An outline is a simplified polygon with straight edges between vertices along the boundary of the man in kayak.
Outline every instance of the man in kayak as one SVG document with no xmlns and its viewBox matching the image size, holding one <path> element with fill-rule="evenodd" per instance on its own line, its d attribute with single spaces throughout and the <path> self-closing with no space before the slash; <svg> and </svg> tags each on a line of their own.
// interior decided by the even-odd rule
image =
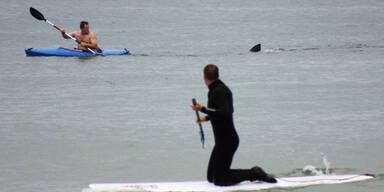
<svg viewBox="0 0 384 192">
<path fill-rule="evenodd" d="M 75 38 L 76 38 L 79 43 L 78 44 L 77 50 L 88 51 L 88 47 L 89 48 L 95 51 L 98 51 L 98 44 L 97 39 L 95 34 L 89 30 L 89 25 L 87 21 L 81 21 L 80 24 L 80 30 L 69 33 L 67 34 L 69 35 Z M 63 38 L 67 39 L 71 38 L 65 34 L 65 31 L 62 27 L 60 30 L 62 34 Z"/>
<path fill-rule="evenodd" d="M 272 183 L 276 183 L 277 181 L 266 173 L 259 167 L 254 167 L 250 169 L 230 169 L 234 154 L 239 144 L 239 137 L 235 129 L 233 121 L 233 111 L 234 113 L 233 105 L 232 92 L 219 78 L 219 70 L 217 66 L 209 63 L 204 69 L 204 80 L 209 89 L 208 96 L 208 106 L 206 107 L 198 103 L 195 105 L 191 104 L 192 110 L 204 112 L 208 116 L 202 116 L 196 121 L 199 122 L 211 121 L 214 135 L 215 143 L 209 162 L 207 176 L 208 181 L 220 186 L 228 186 L 236 184 L 246 180 L 253 181 L 257 180 Z"/>
</svg>

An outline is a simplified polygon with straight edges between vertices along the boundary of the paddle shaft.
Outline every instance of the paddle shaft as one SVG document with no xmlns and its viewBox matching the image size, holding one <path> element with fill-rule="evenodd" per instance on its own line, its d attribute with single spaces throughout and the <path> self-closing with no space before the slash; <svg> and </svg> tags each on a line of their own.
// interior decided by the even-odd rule
<svg viewBox="0 0 384 192">
<path fill-rule="evenodd" d="M 58 30 L 61 31 L 61 29 L 48 20 L 45 20 L 47 23 L 51 25 Z M 79 41 L 72 36 L 65 32 L 66 37 L 67 36 L 78 43 L 81 43 Z M 92 53 L 92 50 L 91 51 Z"/>
<path fill-rule="evenodd" d="M 200 129 L 200 133 L 202 145 L 202 148 L 204 148 L 204 140 L 205 142 L 204 134 L 201 122 L 198 123 Z M 197 118 L 200 122 L 200 116 L 198 111 L 197 110 L 195 111 L 196 113 Z M 192 101 L 193 105 L 197 105 L 195 104 L 197 103 L 195 98 L 193 98 Z"/>
</svg>

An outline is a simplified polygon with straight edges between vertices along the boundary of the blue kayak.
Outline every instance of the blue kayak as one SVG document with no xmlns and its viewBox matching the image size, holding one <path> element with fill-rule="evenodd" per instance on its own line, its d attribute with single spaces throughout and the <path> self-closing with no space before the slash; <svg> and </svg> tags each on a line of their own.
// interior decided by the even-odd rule
<svg viewBox="0 0 384 192">
<path fill-rule="evenodd" d="M 98 54 L 94 54 L 91 52 L 74 50 L 61 47 L 56 48 L 38 49 L 30 48 L 25 50 L 26 56 L 54 56 L 73 57 L 86 57 L 98 55 L 104 55 L 102 56 L 109 55 L 123 55 L 130 54 L 128 50 L 127 49 L 117 50 L 101 49 L 101 52 L 96 53 Z"/>
</svg>

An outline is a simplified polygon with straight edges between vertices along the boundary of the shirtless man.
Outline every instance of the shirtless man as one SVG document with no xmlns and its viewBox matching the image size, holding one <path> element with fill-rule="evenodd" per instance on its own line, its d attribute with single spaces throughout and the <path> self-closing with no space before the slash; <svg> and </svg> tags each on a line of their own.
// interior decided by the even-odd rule
<svg viewBox="0 0 384 192">
<path fill-rule="evenodd" d="M 98 44 L 97 39 L 95 34 L 89 30 L 89 25 L 87 21 L 81 21 L 80 24 L 80 30 L 69 33 L 67 34 L 75 38 L 79 42 L 78 45 L 77 49 L 79 50 L 88 51 L 88 48 L 93 49 L 91 50 L 97 51 L 98 47 Z M 65 33 L 65 31 L 62 27 L 60 30 L 62 34 L 63 38 L 67 39 L 71 39 Z"/>
</svg>

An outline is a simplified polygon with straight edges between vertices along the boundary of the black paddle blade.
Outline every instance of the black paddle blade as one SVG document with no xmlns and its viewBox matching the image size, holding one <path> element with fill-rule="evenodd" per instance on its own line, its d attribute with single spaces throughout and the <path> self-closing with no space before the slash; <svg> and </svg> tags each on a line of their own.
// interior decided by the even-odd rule
<svg viewBox="0 0 384 192">
<path fill-rule="evenodd" d="M 32 7 L 30 7 L 30 12 L 33 17 L 39 20 L 44 20 L 45 22 L 46 18 L 45 20 L 44 15 L 37 10 Z"/>
</svg>

